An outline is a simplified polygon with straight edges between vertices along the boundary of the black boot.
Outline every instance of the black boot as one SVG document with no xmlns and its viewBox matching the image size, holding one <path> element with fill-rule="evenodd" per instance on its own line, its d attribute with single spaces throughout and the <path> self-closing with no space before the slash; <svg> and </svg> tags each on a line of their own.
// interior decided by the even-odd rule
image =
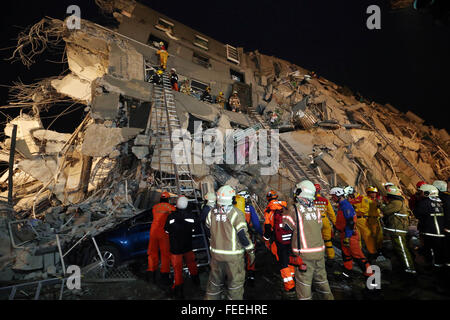
<svg viewBox="0 0 450 320">
<path fill-rule="evenodd" d="M 151 283 L 156 283 L 156 273 L 152 271 L 147 271 L 145 275 L 146 280 L 148 283 L 153 282 Z"/>
<path fill-rule="evenodd" d="M 191 275 L 191 279 L 195 287 L 196 285 L 196 287 L 200 286 L 200 281 L 198 273 L 197 275 Z"/>
<path fill-rule="evenodd" d="M 176 286 L 172 289 L 172 297 L 177 300 L 184 300 L 183 284 Z"/>
<path fill-rule="evenodd" d="M 171 284 L 170 278 L 170 274 L 168 273 L 160 273 L 161 277 L 161 281 L 164 286 L 170 286 Z"/>
</svg>

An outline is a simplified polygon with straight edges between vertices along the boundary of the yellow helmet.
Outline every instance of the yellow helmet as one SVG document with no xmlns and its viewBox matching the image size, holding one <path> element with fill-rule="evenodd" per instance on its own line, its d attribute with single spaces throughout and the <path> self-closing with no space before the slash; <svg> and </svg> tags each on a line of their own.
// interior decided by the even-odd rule
<svg viewBox="0 0 450 320">
<path fill-rule="evenodd" d="M 158 70 L 157 73 L 158 75 L 162 75 L 163 73 L 163 71 L 162 70 Z"/>
<path fill-rule="evenodd" d="M 369 186 L 368 188 L 367 186 L 366 193 L 372 192 L 377 193 L 378 193 L 378 189 L 377 188 L 373 186 Z"/>
</svg>

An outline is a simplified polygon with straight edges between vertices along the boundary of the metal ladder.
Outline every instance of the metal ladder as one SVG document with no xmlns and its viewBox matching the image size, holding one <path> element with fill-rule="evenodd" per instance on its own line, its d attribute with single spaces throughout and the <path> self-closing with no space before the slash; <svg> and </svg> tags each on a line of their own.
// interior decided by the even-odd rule
<svg viewBox="0 0 450 320">
<path fill-rule="evenodd" d="M 406 165 L 412 169 L 423 181 L 427 181 L 426 180 L 416 168 L 411 163 L 404 155 L 395 148 L 393 144 L 376 126 L 372 118 L 367 116 L 365 113 L 361 113 L 365 119 L 360 119 L 364 122 L 371 128 L 384 140 Z"/>
<path fill-rule="evenodd" d="M 319 176 L 306 164 L 306 160 L 293 149 L 285 140 L 280 137 L 279 140 L 280 152 L 279 156 L 281 161 L 292 174 L 298 182 L 299 181 L 305 179 L 305 178 L 315 183 L 321 184 L 322 190 L 329 194 L 330 186 L 328 181 L 324 180 Z M 250 118 L 251 117 L 255 121 L 261 125 L 264 129 L 268 130 L 268 138 L 270 135 L 270 127 L 256 110 L 254 107 L 248 108 Z"/>
<path fill-rule="evenodd" d="M 194 204 L 194 208 L 193 212 L 200 216 L 200 205 L 192 176 L 190 167 L 187 160 L 191 155 L 189 150 L 182 149 L 183 151 L 181 155 L 186 160 L 185 164 L 177 164 L 173 162 L 172 156 L 172 152 L 174 145 L 173 139 L 176 138 L 182 141 L 182 137 L 175 131 L 181 129 L 181 125 L 177 115 L 174 97 L 168 75 L 164 72 L 162 85 L 154 84 L 153 90 L 154 102 L 151 112 L 151 123 L 152 138 L 155 142 L 155 146 L 153 154 L 153 163 L 157 163 L 157 168 L 160 188 L 174 193 L 186 196 L 190 202 Z M 206 252 L 206 262 L 198 262 L 197 266 L 202 266 L 209 265 L 210 261 L 210 256 L 209 247 L 205 231 L 202 224 L 200 222 L 200 233 L 193 234 L 193 242 L 201 241 L 202 245 L 201 247 L 194 248 L 193 252 Z"/>
</svg>

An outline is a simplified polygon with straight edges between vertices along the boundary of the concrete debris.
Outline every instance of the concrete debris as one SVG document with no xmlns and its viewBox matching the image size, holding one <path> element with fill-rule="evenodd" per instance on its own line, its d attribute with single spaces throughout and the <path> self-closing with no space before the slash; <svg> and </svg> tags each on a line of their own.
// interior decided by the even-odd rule
<svg viewBox="0 0 450 320">
<path fill-rule="evenodd" d="M 157 86 L 144 81 L 145 62 L 155 58 L 153 48 L 145 44 L 148 34 L 140 40 L 131 40 L 137 28 L 126 24 L 135 16 L 133 1 L 116 1 L 123 6 L 110 11 L 126 25 L 119 27 L 119 32 L 134 32 L 125 37 L 83 19 L 82 29 L 64 33 L 65 52 L 71 73 L 62 78 L 52 78 L 51 85 L 60 95 L 85 105 L 87 113 L 73 133 L 61 133 L 43 128 L 38 112 L 24 113 L 6 123 L 4 141 L 0 142 L 0 161 L 8 164 L 13 124 L 18 125 L 13 172 L 13 204 L 0 203 L 0 281 L 25 280 L 59 276 L 62 272 L 56 240 L 57 233 L 64 253 L 81 239 L 99 235 L 152 205 L 165 187 L 159 171 L 168 176 L 175 176 L 171 160 L 172 152 L 167 144 L 158 149 L 155 137 L 163 134 L 164 125 L 153 126 L 150 111 L 158 102 L 154 96 Z M 450 172 L 450 137 L 446 130 L 424 125 L 424 121 L 410 111 L 405 114 L 389 104 L 383 105 L 365 100 L 362 96 L 287 61 L 255 52 L 244 53 L 240 47 L 240 64 L 236 67 L 245 77 L 245 83 L 230 80 L 230 67 L 226 65 L 226 77 L 222 80 L 218 70 L 199 67 L 191 61 L 187 63 L 168 61 L 169 68 L 174 64 L 184 77 L 201 80 L 206 73 L 214 73 L 209 82 L 212 94 L 223 92 L 228 97 L 236 87 L 248 113 L 235 113 L 218 104 L 205 103 L 191 95 L 172 91 L 180 129 L 192 128 L 195 121 L 202 120 L 204 128 L 217 128 L 223 134 L 229 129 L 245 129 L 255 126 L 255 110 L 271 128 L 280 130 L 280 136 L 321 179 L 331 184 L 354 185 L 358 193 L 376 181 L 391 181 L 398 184 L 407 195 L 415 192 L 415 183 L 420 180 L 415 168 L 429 181 L 446 180 Z M 286 163 L 280 163 L 279 171 L 272 176 L 261 176 L 261 165 L 203 164 L 179 164 L 179 172 L 190 172 L 196 191 L 212 191 L 227 183 L 239 191 L 246 189 L 257 196 L 256 204 L 263 209 L 265 205 L 265 193 L 271 189 L 278 191 L 283 199 L 290 199 L 293 186 L 298 182 Z M 0 177 L 0 196 L 7 200 L 9 172 Z M 97 0 L 109 11 L 108 1 Z M 40 100 L 35 95 L 36 111 Z M 221 59 L 218 55 L 214 60 L 214 65 Z"/>
<path fill-rule="evenodd" d="M 81 151 L 83 155 L 87 156 L 98 157 L 103 157 L 113 152 L 115 147 L 120 144 L 129 140 L 137 136 L 142 130 L 138 128 L 108 128 L 103 125 L 91 124 L 86 130 L 85 138 L 81 147 Z"/>
</svg>

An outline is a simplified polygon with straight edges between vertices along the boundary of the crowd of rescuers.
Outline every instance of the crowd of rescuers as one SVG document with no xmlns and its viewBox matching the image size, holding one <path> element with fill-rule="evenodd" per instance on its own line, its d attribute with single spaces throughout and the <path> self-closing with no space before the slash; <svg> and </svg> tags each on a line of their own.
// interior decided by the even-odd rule
<svg viewBox="0 0 450 320">
<path fill-rule="evenodd" d="M 449 194 L 446 182 L 439 180 L 430 185 L 422 181 L 417 184 L 417 192 L 408 200 L 397 186 L 391 183 L 383 184 L 385 197 L 373 186 L 366 187 L 366 195 L 356 193 L 352 186 L 330 188 L 329 194 L 331 201 L 322 195 L 320 186 L 304 179 L 295 186 L 291 199 L 281 200 L 276 191 L 271 190 L 266 194 L 267 206 L 263 212 L 258 214 L 257 196 L 243 190 L 237 193 L 233 188 L 227 185 L 205 195 L 203 205 L 199 215 L 188 209 L 188 199 L 183 196 L 178 197 L 175 206 L 169 203 L 170 193 L 163 192 L 159 203 L 153 206 L 153 218 L 148 249 L 147 281 L 156 281 L 156 272 L 160 263 L 160 278 L 176 299 L 183 299 L 183 259 L 189 271 L 190 279 L 198 289 L 200 282 L 192 241 L 193 232 L 199 224 L 204 224 L 210 246 L 211 258 L 209 278 L 206 287 L 205 300 L 228 299 L 243 300 L 244 286 L 253 287 L 258 278 L 254 271 L 265 267 L 261 264 L 256 269 L 255 246 L 258 238 L 273 256 L 273 261 L 279 268 L 283 290 L 296 295 L 299 300 L 312 300 L 311 288 L 314 287 L 319 299 L 334 300 L 327 278 L 327 267 L 337 267 L 342 281 L 359 280 L 366 282 L 367 278 L 374 274 L 373 266 L 386 259 L 388 255 L 383 244 L 383 239 L 389 239 L 399 264 L 394 266 L 397 276 L 413 283 L 418 280 L 414 256 L 416 251 L 426 259 L 440 290 L 450 290 L 450 264 L 449 255 L 450 231 Z M 410 248 L 410 219 L 414 216 L 418 221 L 418 230 L 420 237 L 418 248 Z M 332 240 L 336 230 L 343 256 L 342 266 L 336 263 Z M 354 262 L 360 267 L 362 274 L 352 270 Z M 170 264 L 173 269 L 173 277 L 170 276 Z"/>
</svg>

